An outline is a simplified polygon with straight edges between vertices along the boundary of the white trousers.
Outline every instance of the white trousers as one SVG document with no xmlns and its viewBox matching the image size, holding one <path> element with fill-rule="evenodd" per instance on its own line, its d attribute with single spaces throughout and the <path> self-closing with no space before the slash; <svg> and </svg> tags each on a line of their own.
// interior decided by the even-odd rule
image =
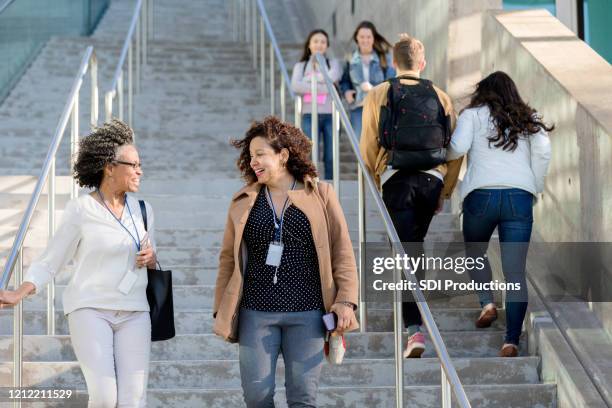
<svg viewBox="0 0 612 408">
<path fill-rule="evenodd" d="M 151 326 L 149 312 L 118 311 L 89 308 L 82 308 L 68 314 L 68 321 L 72 344 L 86 381 L 89 397 L 88 408 L 135 408 L 145 407 L 151 344 Z"/>
</svg>

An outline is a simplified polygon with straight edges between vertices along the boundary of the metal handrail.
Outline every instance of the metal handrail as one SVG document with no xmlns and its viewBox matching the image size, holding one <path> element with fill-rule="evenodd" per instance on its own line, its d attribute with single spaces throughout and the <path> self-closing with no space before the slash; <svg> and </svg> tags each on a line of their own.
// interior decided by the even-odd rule
<svg viewBox="0 0 612 408">
<path fill-rule="evenodd" d="M 434 319 L 428 304 L 418 284 L 415 275 L 404 270 L 404 278 L 412 282 L 415 288 L 412 292 L 424 323 L 428 331 L 441 363 L 442 371 L 443 404 L 447 403 L 450 408 L 450 395 L 444 396 L 445 384 L 449 383 L 460 406 L 466 408 L 471 406 L 465 392 Z M 394 247 L 394 251 L 401 256 L 406 255 L 405 251 L 385 205 L 372 177 L 367 170 L 359 149 L 359 143 L 343 105 L 330 77 L 323 56 L 317 53 L 316 57 L 320 65 L 329 93 L 332 97 L 343 124 L 360 169 L 376 204 L 377 209 L 383 219 L 386 231 Z M 398 291 L 394 291 L 394 302 L 396 326 L 396 342 L 401 345 L 401 297 Z M 401 347 L 396 347 L 395 363 L 401 365 L 403 361 L 401 353 Z M 398 282 L 403 276 L 396 276 Z M 396 324 L 398 319 L 400 324 Z M 397 330 L 398 325 L 400 330 Z"/>
<path fill-rule="evenodd" d="M 153 0 L 137 0 L 128 31 L 123 44 L 120 55 L 109 90 L 105 94 L 105 121 L 111 121 L 113 114 L 114 97 L 118 96 L 118 118 L 124 121 L 124 99 L 123 72 L 126 59 L 128 64 L 127 70 L 128 80 L 128 124 L 133 128 L 133 94 L 140 92 L 141 78 L 141 58 L 145 66 L 148 62 L 148 56 L 147 52 L 149 37 L 152 36 L 153 14 Z M 133 50 L 135 46 L 135 57 Z"/>
<path fill-rule="evenodd" d="M 49 236 L 53 236 L 55 223 L 55 207 L 56 155 L 69 121 L 71 121 L 71 166 L 77 150 L 79 123 L 79 97 L 81 88 L 88 70 L 91 76 L 91 117 L 90 124 L 92 129 L 97 126 L 98 116 L 98 86 L 97 59 L 93 46 L 88 46 L 83 56 L 80 66 L 75 78 L 68 98 L 57 126 L 44 163 L 14 241 L 0 281 L 0 288 L 6 289 L 17 265 L 14 283 L 16 289 L 22 283 L 23 265 L 23 245 L 45 184 L 48 180 L 48 196 Z M 20 302 L 14 309 L 14 387 L 20 387 L 22 383 L 23 320 L 23 309 Z M 48 284 L 47 333 L 51 335 L 55 334 L 54 282 Z M 76 197 L 77 193 L 76 182 L 72 180 L 71 197 Z"/>
<path fill-rule="evenodd" d="M 279 65 L 279 69 L 283 78 L 291 99 L 295 99 L 295 94 L 291 88 L 291 82 L 282 54 L 271 25 L 264 5 L 262 0 L 256 0 L 257 6 L 259 10 L 262 20 L 270 40 L 271 46 L 278 61 Z"/>
<path fill-rule="evenodd" d="M 275 93 L 275 61 L 278 61 L 279 69 L 282 78 L 280 82 L 280 111 L 282 120 L 286 119 L 286 96 L 287 90 L 291 99 L 295 100 L 297 95 L 292 91 L 290 78 L 275 35 L 262 0 L 240 0 L 230 4 L 230 10 L 233 20 L 234 40 L 252 41 L 253 68 L 258 69 L 258 52 L 260 57 L 259 71 L 261 77 L 260 92 L 262 99 L 266 97 L 266 75 L 265 71 L 266 53 L 266 33 L 269 40 L 269 50 L 270 68 L 269 72 L 270 84 L 269 92 L 270 98 L 270 114 L 275 115 L 276 106 Z M 257 30 L 257 12 L 259 12 L 259 30 Z M 238 23 L 243 17 L 245 25 Z"/>
</svg>

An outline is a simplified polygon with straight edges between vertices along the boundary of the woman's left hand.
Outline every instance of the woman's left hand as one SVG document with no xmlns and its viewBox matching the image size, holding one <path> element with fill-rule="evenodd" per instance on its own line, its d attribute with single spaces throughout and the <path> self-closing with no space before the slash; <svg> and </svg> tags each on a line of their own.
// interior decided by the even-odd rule
<svg viewBox="0 0 612 408">
<path fill-rule="evenodd" d="M 147 246 L 140 251 L 137 255 L 136 262 L 136 266 L 139 268 L 145 267 L 151 268 L 155 268 L 156 264 L 156 255 L 152 246 Z"/>
<path fill-rule="evenodd" d="M 338 317 L 338 321 L 336 327 L 336 331 L 341 334 L 352 325 L 350 324 L 355 320 L 355 316 L 353 308 L 342 303 L 334 303 L 331 307 L 330 311 L 335 312 Z"/>
</svg>

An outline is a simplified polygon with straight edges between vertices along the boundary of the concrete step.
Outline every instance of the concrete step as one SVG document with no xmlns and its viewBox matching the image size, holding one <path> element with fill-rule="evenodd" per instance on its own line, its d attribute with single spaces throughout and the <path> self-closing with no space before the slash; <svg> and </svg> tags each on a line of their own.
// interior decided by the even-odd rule
<svg viewBox="0 0 612 408">
<path fill-rule="evenodd" d="M 529 384 L 495 385 L 465 385 L 467 395 L 473 407 L 536 408 L 552 408 L 556 406 L 556 387 L 551 384 Z M 393 387 L 375 387 L 369 386 L 356 388 L 352 386 L 340 387 L 324 387 L 319 388 L 317 406 L 322 407 L 354 408 L 371 407 L 390 407 L 395 406 L 395 393 Z M 148 399 L 150 407 L 160 407 L 174 404 L 185 408 L 242 406 L 243 402 L 241 389 L 229 390 L 179 390 L 173 391 L 149 390 Z M 441 406 L 440 386 L 409 386 L 404 388 L 404 406 L 412 408 L 427 408 Z M 275 406 L 283 408 L 287 406 L 285 393 L 283 388 L 277 387 L 275 397 Z M 278 386 L 282 383 L 280 379 Z"/>
<path fill-rule="evenodd" d="M 460 309 L 445 309 L 443 304 L 432 303 L 432 313 L 440 331 L 451 333 L 448 338 L 453 337 L 453 333 L 466 332 L 460 336 L 469 340 L 472 335 L 476 334 L 474 323 L 481 310 L 468 308 Z M 177 309 L 175 311 L 175 322 L 177 333 L 182 334 L 207 334 L 212 333 L 213 318 L 211 309 Z M 393 310 L 373 309 L 368 309 L 367 314 L 368 319 L 367 324 L 368 332 L 389 332 L 393 330 Z M 46 309 L 40 308 L 30 308 L 24 311 L 24 332 L 29 335 L 41 335 L 46 334 Z M 11 310 L 1 310 L 0 315 L 0 335 L 7 335 L 12 333 L 13 328 L 12 323 L 13 315 Z M 478 333 L 491 333 L 505 330 L 505 312 L 500 309 L 498 319 L 490 328 L 478 330 Z M 56 315 L 56 326 L 57 334 L 63 335 L 68 333 L 68 324 L 62 310 L 57 310 Z M 491 334 L 492 338 L 496 338 L 496 334 Z"/>
<path fill-rule="evenodd" d="M 466 385 L 464 388 L 473 407 L 536 408 L 556 408 L 556 386 L 552 384 L 520 384 L 504 385 L 488 384 L 486 385 Z M 241 389 L 176 389 L 170 390 L 149 388 L 147 394 L 147 406 L 153 408 L 177 407 L 186 408 L 217 407 L 238 407 L 244 405 Z M 323 386 L 318 389 L 317 406 L 325 408 L 395 407 L 395 387 L 329 387 Z M 404 386 L 404 407 L 417 408 L 428 408 L 441 406 L 440 386 Z M 45 406 L 51 408 L 78 407 L 85 406 L 87 402 L 87 391 L 79 391 L 73 405 L 66 402 L 58 403 L 46 403 Z M 274 398 L 275 406 L 281 408 L 287 408 L 285 390 L 281 385 L 282 380 L 279 379 Z M 24 408 L 39 407 L 38 403 L 22 403 Z"/>
<path fill-rule="evenodd" d="M 224 229 L 226 222 L 226 217 L 228 205 L 224 211 L 209 211 L 205 210 L 195 211 L 166 211 L 159 213 L 154 208 L 155 214 L 155 228 L 168 229 L 174 228 L 181 229 L 191 228 L 212 229 Z M 431 231 L 454 231 L 458 230 L 458 218 L 450 214 L 441 214 L 433 218 L 430 227 Z M 0 223 L 6 227 L 16 227 L 20 225 L 25 211 L 21 209 L 0 209 Z M 366 229 L 379 232 L 385 230 L 384 224 L 381 217 L 372 214 L 366 221 Z M 48 211 L 44 209 L 35 210 L 31 223 L 32 226 L 44 226 L 48 225 Z M 357 215 L 349 213 L 345 216 L 350 224 L 355 225 L 357 220 Z M 56 219 L 60 220 L 63 215 L 63 210 L 56 210 Z"/>
<path fill-rule="evenodd" d="M 236 388 L 241 386 L 238 360 L 194 360 L 190 361 L 150 361 L 149 387 L 170 389 L 181 388 Z M 502 384 L 535 384 L 539 382 L 538 370 L 539 358 L 534 357 L 498 358 L 460 358 L 452 360 L 464 385 L 485 383 Z M 320 379 L 320 386 L 391 386 L 395 383 L 393 359 L 347 359 L 340 365 L 335 366 L 323 364 Z M 78 362 L 25 362 L 23 369 L 23 386 L 47 387 L 70 384 L 71 387 L 84 388 L 84 381 Z M 440 366 L 437 358 L 423 358 L 407 361 L 404 373 L 404 385 L 437 385 L 440 381 Z M 0 382 L 7 385 L 11 380 L 12 363 L 0 363 Z M 277 373 L 278 378 L 284 377 L 284 364 L 279 360 Z"/>
<path fill-rule="evenodd" d="M 153 342 L 151 360 L 156 361 L 224 360 L 238 360 L 238 345 L 226 343 L 219 337 L 213 334 L 179 334 L 169 341 Z M 504 332 L 495 331 L 480 332 L 473 331 L 469 332 L 443 332 L 443 339 L 452 358 L 472 358 L 497 357 L 503 341 Z M 24 361 L 37 362 L 76 361 L 69 335 L 48 336 L 43 335 L 29 335 L 24 337 Z M 394 344 L 393 333 L 350 333 L 346 335 L 347 349 L 346 359 L 392 359 L 394 355 Z M 12 361 L 12 336 L 0 336 L 0 361 Z M 436 357 L 435 350 L 429 346 L 423 357 Z M 521 344 L 521 356 L 527 356 L 527 345 Z M 409 336 L 404 335 L 403 345 Z"/>
</svg>

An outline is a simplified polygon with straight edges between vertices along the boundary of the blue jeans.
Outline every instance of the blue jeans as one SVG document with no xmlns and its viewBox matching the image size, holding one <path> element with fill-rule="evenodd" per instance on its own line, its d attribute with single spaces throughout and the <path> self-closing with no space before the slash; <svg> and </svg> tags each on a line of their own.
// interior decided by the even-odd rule
<svg viewBox="0 0 612 408">
<path fill-rule="evenodd" d="M 285 385 L 288 407 L 316 407 L 319 378 L 323 359 L 324 331 L 322 319 L 322 311 L 288 312 L 264 312 L 241 308 L 239 318 L 239 360 L 242 385 L 246 407 L 251 408 L 274 407 L 275 375 L 278 356 L 282 352 L 285 369 Z"/>
<path fill-rule="evenodd" d="M 501 250 L 501 260 L 504 277 L 507 283 L 519 283 L 522 290 L 518 291 L 511 290 L 506 292 L 506 314 L 507 326 L 505 342 L 518 345 L 523 323 L 527 308 L 527 291 L 525 271 L 527 254 L 533 223 L 533 195 L 521 189 L 513 188 L 506 189 L 478 189 L 471 192 L 465 199 L 463 203 L 463 233 L 466 244 L 467 257 L 479 257 L 485 255 L 491 236 L 497 226 Z M 489 262 L 485 259 L 485 266 L 482 270 L 472 269 L 469 274 L 473 280 L 478 283 L 490 282 L 492 278 L 492 273 Z M 478 291 L 481 307 L 493 301 L 493 295 L 491 291 Z"/>
<path fill-rule="evenodd" d="M 323 139 L 323 158 L 325 169 L 325 179 L 330 180 L 333 178 L 333 129 L 332 114 L 318 114 L 318 122 L 319 140 Z M 312 121 L 311 114 L 304 114 L 302 120 L 302 130 L 310 140 L 312 136 L 311 123 Z"/>
<path fill-rule="evenodd" d="M 350 111 L 350 118 L 351 124 L 353 128 L 358 139 L 359 141 L 361 137 L 363 107 L 359 107 L 355 109 Z"/>
</svg>

